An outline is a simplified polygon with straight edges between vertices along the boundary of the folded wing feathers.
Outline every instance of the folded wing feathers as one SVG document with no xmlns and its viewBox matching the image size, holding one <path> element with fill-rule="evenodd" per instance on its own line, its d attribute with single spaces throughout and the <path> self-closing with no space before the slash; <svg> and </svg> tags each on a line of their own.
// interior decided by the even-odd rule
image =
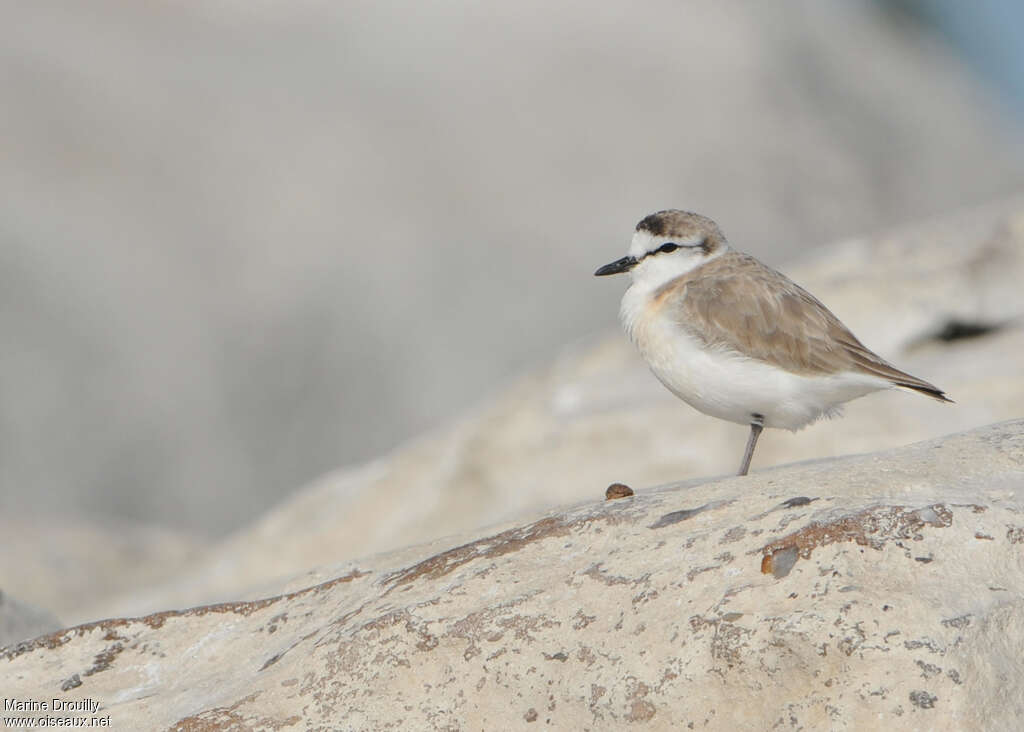
<svg viewBox="0 0 1024 732">
<path fill-rule="evenodd" d="M 894 385 L 914 390 L 941 401 L 950 401 L 942 390 L 927 382 L 897 369 L 867 348 L 816 298 L 788 279 L 745 254 L 731 251 L 671 283 L 666 288 L 683 287 L 682 297 L 676 299 L 676 319 L 682 328 L 711 347 L 733 350 L 798 373 L 828 374 L 846 371 L 859 371 L 885 379 Z"/>
</svg>

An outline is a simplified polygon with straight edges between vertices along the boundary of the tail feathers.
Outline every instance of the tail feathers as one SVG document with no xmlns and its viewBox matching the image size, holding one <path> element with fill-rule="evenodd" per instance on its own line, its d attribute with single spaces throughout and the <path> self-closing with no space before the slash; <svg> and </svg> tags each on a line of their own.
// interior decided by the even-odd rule
<svg viewBox="0 0 1024 732">
<path fill-rule="evenodd" d="M 942 390 L 926 382 L 914 378 L 913 380 L 894 379 L 890 382 L 895 386 L 912 390 L 933 398 L 941 402 L 950 403 L 955 403 L 953 400 L 948 398 Z"/>
<path fill-rule="evenodd" d="M 894 386 L 918 392 L 942 402 L 953 403 L 942 390 L 930 383 L 900 370 L 885 361 L 856 341 L 846 344 L 848 352 L 861 371 L 886 380 Z"/>
</svg>

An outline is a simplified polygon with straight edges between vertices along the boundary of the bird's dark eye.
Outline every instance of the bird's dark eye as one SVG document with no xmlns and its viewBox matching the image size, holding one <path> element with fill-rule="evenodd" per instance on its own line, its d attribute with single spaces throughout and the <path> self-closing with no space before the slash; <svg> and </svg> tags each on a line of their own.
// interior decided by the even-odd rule
<svg viewBox="0 0 1024 732">
<path fill-rule="evenodd" d="M 681 247 L 677 244 L 672 242 L 668 242 L 663 244 L 658 250 L 659 253 L 670 253 L 676 251 Z"/>
</svg>

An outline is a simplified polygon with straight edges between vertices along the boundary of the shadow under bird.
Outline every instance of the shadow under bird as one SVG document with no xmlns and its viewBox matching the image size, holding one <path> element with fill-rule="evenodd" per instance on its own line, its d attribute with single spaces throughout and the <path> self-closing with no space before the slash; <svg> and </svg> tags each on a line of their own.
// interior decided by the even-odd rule
<svg viewBox="0 0 1024 732">
<path fill-rule="evenodd" d="M 633 280 L 623 297 L 620 312 L 623 327 L 660 382 L 683 401 L 707 415 L 751 427 L 738 475 L 746 475 L 761 431 L 765 426 L 796 431 L 822 417 L 839 416 L 839 405 L 880 389 L 899 388 L 915 391 L 943 402 L 951 402 L 940 388 L 894 367 L 862 344 L 839 319 L 811 294 L 753 257 L 731 248 L 715 221 L 701 215 L 678 210 L 666 210 L 649 215 L 638 223 L 627 256 L 596 270 L 596 277 L 628 272 Z"/>
</svg>

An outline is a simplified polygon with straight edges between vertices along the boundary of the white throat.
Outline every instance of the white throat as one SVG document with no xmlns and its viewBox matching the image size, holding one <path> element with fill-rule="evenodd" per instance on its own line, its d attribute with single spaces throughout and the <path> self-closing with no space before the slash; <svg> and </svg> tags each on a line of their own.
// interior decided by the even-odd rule
<svg viewBox="0 0 1024 732">
<path fill-rule="evenodd" d="M 700 241 L 671 240 L 683 247 L 673 252 L 643 256 L 648 252 L 655 250 L 667 241 L 664 237 L 654 237 L 646 231 L 637 231 L 634 235 L 629 254 L 641 260 L 630 272 L 632 283 L 624 294 L 620 304 L 620 319 L 631 340 L 640 345 L 637 329 L 656 291 L 668 283 L 721 256 L 730 248 L 724 242 L 720 242 L 716 250 L 708 255 L 700 246 L 692 246 Z"/>
</svg>

